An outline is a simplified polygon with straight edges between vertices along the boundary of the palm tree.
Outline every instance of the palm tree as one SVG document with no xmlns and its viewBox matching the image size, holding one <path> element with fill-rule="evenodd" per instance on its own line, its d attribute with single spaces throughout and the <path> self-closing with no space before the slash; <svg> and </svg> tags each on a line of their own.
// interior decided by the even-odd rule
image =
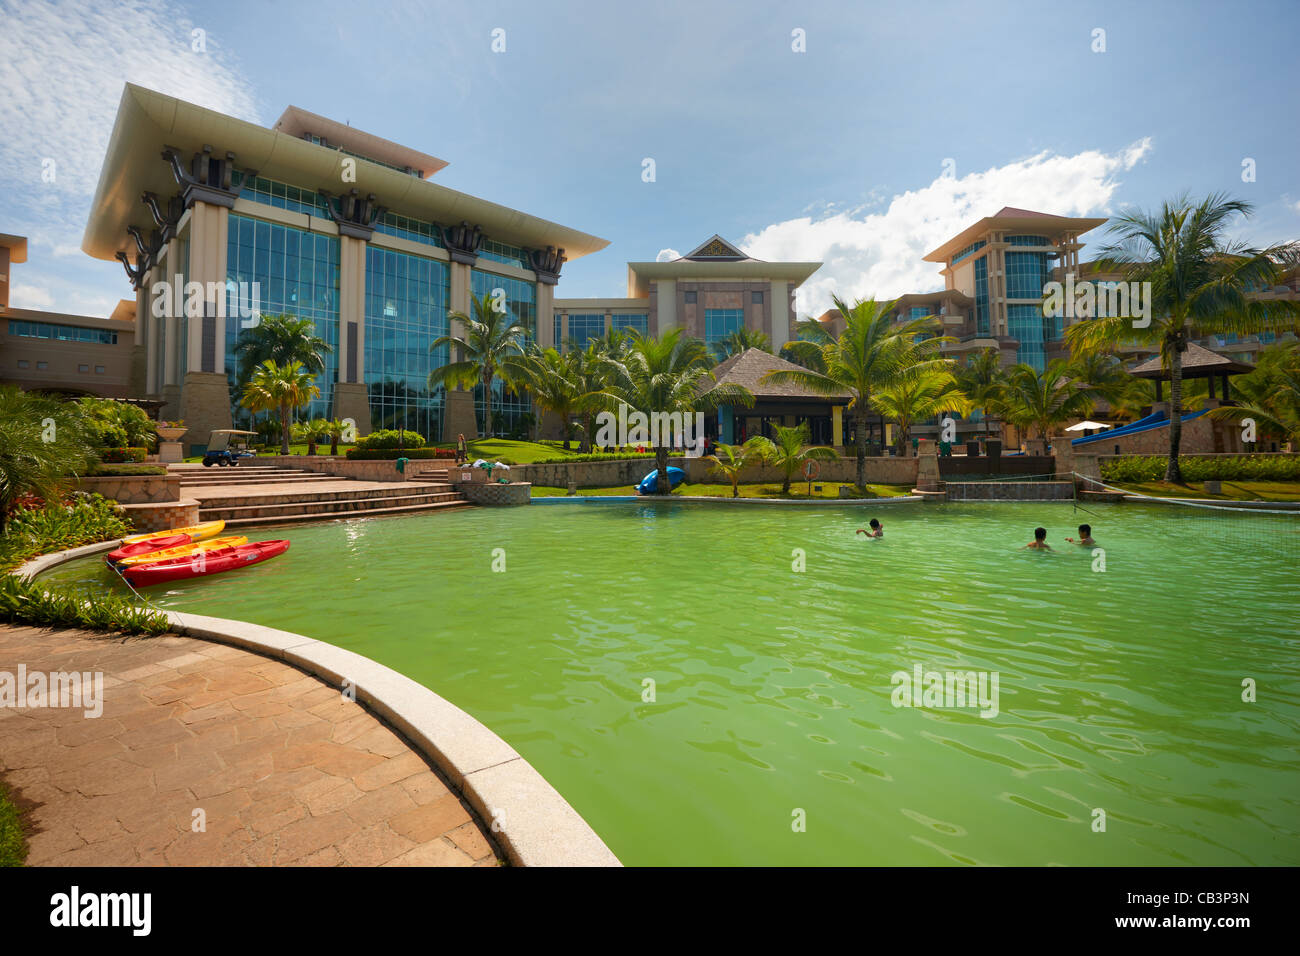
<svg viewBox="0 0 1300 956">
<path fill-rule="evenodd" d="M 767 335 L 761 331 L 742 327 L 713 343 L 713 350 L 718 360 L 722 361 L 733 355 L 737 355 L 751 348 L 755 348 L 768 353 L 772 352 L 771 344 Z"/>
<path fill-rule="evenodd" d="M 70 477 L 83 473 L 96 460 L 95 439 L 76 403 L 58 400 L 39 393 L 22 391 L 17 386 L 0 386 L 0 536 L 4 533 L 10 512 L 18 499 L 30 494 L 49 500 L 57 500 L 66 488 Z"/>
<path fill-rule="evenodd" d="M 957 383 L 972 407 L 980 410 L 984 421 L 986 439 L 991 433 L 991 410 L 997 403 L 1005 384 L 1006 375 L 1001 363 L 1000 350 L 986 347 L 974 355 L 968 365 L 960 366 L 956 371 Z"/>
<path fill-rule="evenodd" d="M 834 339 L 823 324 L 813 319 L 799 320 L 796 324 L 797 338 L 788 342 L 781 347 L 779 354 L 781 358 L 811 370 L 824 373 L 825 365 L 823 350 L 826 345 L 833 343 Z"/>
<path fill-rule="evenodd" d="M 330 456 L 338 456 L 338 444 L 348 428 L 341 419 L 320 419 L 315 423 L 320 426 L 317 434 L 327 436 L 330 441 Z"/>
<path fill-rule="evenodd" d="M 813 344 L 818 344 L 824 371 L 809 369 L 805 371 L 783 370 L 769 373 L 762 378 L 764 382 L 792 382 L 824 395 L 849 392 L 855 429 L 857 452 L 857 485 L 865 486 L 867 417 L 873 392 L 895 381 L 911 370 L 944 362 L 937 356 L 941 345 L 951 340 L 946 337 L 919 338 L 938 328 L 934 319 L 926 318 L 896 322 L 892 317 L 894 301 L 880 302 L 869 299 L 860 300 L 851 308 L 838 297 L 832 297 L 835 305 L 845 319 L 845 329 L 836 340 L 823 330 L 810 330 Z"/>
<path fill-rule="evenodd" d="M 240 372 L 238 383 L 241 387 L 247 382 L 255 369 L 267 360 L 271 360 L 282 366 L 297 361 L 311 374 L 322 374 L 325 370 L 325 356 L 332 352 L 331 346 L 316 333 L 315 321 L 309 318 L 300 318 L 290 313 L 282 313 L 277 315 L 260 314 L 257 325 L 240 331 L 235 348 Z"/>
<path fill-rule="evenodd" d="M 455 345 L 457 359 L 431 372 L 427 384 L 431 390 L 440 385 L 448 387 L 481 384 L 484 388 L 485 409 L 482 436 L 490 438 L 492 417 L 492 383 L 501 373 L 504 359 L 524 353 L 528 330 L 507 308 L 503 310 L 494 309 L 490 293 L 481 298 L 472 296 L 474 318 L 458 311 L 450 312 L 449 319 L 460 322 L 464 328 L 463 336 L 443 335 L 430 345 L 431 352 L 444 345 Z"/>
<path fill-rule="evenodd" d="M 1122 401 L 1135 378 L 1125 369 L 1123 360 L 1112 354 L 1099 351 L 1089 351 L 1073 357 L 1068 362 L 1067 371 L 1070 376 L 1085 387 L 1095 399 L 1103 400 L 1113 409 L 1116 403 Z"/>
<path fill-rule="evenodd" d="M 997 403 L 998 410 L 1011 423 L 1028 434 L 1036 427 L 1041 439 L 1046 441 L 1052 428 L 1075 417 L 1085 416 L 1091 410 L 1094 400 L 1087 387 L 1071 376 L 1069 365 L 1064 359 L 1053 360 L 1042 373 L 1027 363 L 1016 364 L 1009 371 L 1005 387 Z"/>
<path fill-rule="evenodd" d="M 871 403 L 880 413 L 894 419 L 900 430 L 899 446 L 901 456 L 910 455 L 910 431 L 913 424 L 946 412 L 967 413 L 972 406 L 960 387 L 951 369 L 927 364 L 908 371 L 895 380 L 877 390 L 872 396 Z"/>
<path fill-rule="evenodd" d="M 253 412 L 278 410 L 281 429 L 281 455 L 288 455 L 291 432 L 290 421 L 291 410 L 301 407 L 320 395 L 320 390 L 314 383 L 314 377 L 297 360 L 282 366 L 269 359 L 261 363 L 252 373 L 241 395 L 240 404 Z"/>
<path fill-rule="evenodd" d="M 1283 267 L 1300 257 L 1300 245 L 1291 243 L 1260 249 L 1227 240 L 1225 234 L 1235 215 L 1250 216 L 1253 205 L 1215 193 L 1195 203 L 1185 195 L 1164 203 L 1158 213 L 1130 210 L 1115 218 L 1110 227 L 1116 239 L 1102 248 L 1099 270 L 1120 273 L 1124 281 L 1151 283 L 1150 325 L 1136 328 L 1133 315 L 1102 316 L 1079 322 L 1066 330 L 1066 340 L 1073 353 L 1113 347 L 1127 341 L 1159 349 L 1163 366 L 1170 374 L 1169 452 L 1164 480 L 1183 484 L 1179 460 L 1183 403 L 1182 356 L 1191 340 L 1211 335 L 1248 334 L 1294 327 L 1300 312 L 1300 302 L 1273 300 L 1266 303 L 1250 298 L 1252 292 L 1267 289 L 1279 281 Z"/>
<path fill-rule="evenodd" d="M 1300 439 L 1300 347 L 1292 343 L 1272 347 L 1261 351 L 1255 371 L 1238 378 L 1233 384 L 1237 404 L 1211 409 L 1208 413 L 1212 418 L 1228 420 L 1254 419 L 1257 428 L 1278 432 L 1284 441 L 1295 442 Z"/>
<path fill-rule="evenodd" d="M 836 460 L 838 456 L 834 450 L 825 446 L 808 446 L 810 434 L 807 422 L 793 427 L 775 425 L 776 441 L 761 436 L 751 439 L 757 454 L 770 464 L 782 470 L 783 474 L 782 494 L 788 494 L 793 476 L 798 473 L 805 462 L 810 460 L 825 461 Z"/>
<path fill-rule="evenodd" d="M 716 409 L 720 405 L 752 407 L 755 396 L 742 386 L 715 382 L 709 352 L 699 340 L 685 336 L 680 328 L 673 328 L 657 339 L 634 334 L 630 341 L 627 353 L 621 357 L 603 359 L 611 380 L 606 390 L 617 400 L 648 417 L 654 414 L 689 414 Z M 667 475 L 668 446 L 653 436 L 657 471 L 657 494 L 671 494 L 671 484 Z"/>
<path fill-rule="evenodd" d="M 738 485 L 742 473 L 754 460 L 763 458 L 764 448 L 761 443 L 768 440 L 757 436 L 740 446 L 717 442 L 715 453 L 704 457 L 704 461 L 709 463 L 711 472 L 722 475 L 730 481 L 733 491 L 733 498 L 738 497 Z"/>
<path fill-rule="evenodd" d="M 330 424 L 326 419 L 318 418 L 307 422 L 297 423 L 291 426 L 291 436 L 295 443 L 305 443 L 307 447 L 307 455 L 314 456 L 317 452 L 317 446 L 322 436 L 327 434 Z"/>
<path fill-rule="evenodd" d="M 566 451 L 570 448 L 570 424 L 575 413 L 580 412 L 589 413 L 600 397 L 609 398 L 603 391 L 603 383 L 589 374 L 584 366 L 588 357 L 588 350 L 563 353 L 549 347 L 545 349 L 535 349 L 524 355 L 510 356 L 503 360 L 503 369 L 531 395 L 535 404 L 540 408 L 554 413 L 561 422 L 563 446 Z"/>
</svg>

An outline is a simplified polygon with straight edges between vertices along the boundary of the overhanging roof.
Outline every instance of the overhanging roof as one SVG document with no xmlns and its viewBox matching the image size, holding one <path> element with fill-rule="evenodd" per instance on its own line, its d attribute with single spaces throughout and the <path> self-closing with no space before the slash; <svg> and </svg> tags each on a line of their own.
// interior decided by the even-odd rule
<svg viewBox="0 0 1300 956">
<path fill-rule="evenodd" d="M 380 203 L 395 212 L 449 226 L 465 221 L 482 226 L 485 237 L 532 248 L 563 247 L 569 260 L 603 249 L 609 241 L 361 159 L 356 162 L 357 183 L 342 184 L 339 175 L 339 153 L 281 131 L 272 130 L 129 83 L 124 89 L 82 243 L 82 250 L 98 259 L 111 260 L 119 250 L 134 256 L 137 250 L 125 227 L 135 224 L 146 235 L 156 226 L 140 196 L 148 190 L 167 197 L 177 192 L 177 185 L 161 153 L 168 145 L 181 151 L 185 158 L 210 144 L 218 155 L 233 151 L 237 169 L 256 169 L 261 176 L 306 188 L 342 192 L 344 186 L 377 196 Z"/>
<path fill-rule="evenodd" d="M 923 261 L 934 262 L 946 262 L 950 256 L 976 241 L 992 230 L 1050 235 L 1064 233 L 1082 234 L 1106 223 L 1106 218 L 1083 218 L 1058 216 L 1011 207 L 1005 207 L 993 216 L 983 218 L 923 257 Z"/>
<path fill-rule="evenodd" d="M 832 404 L 847 404 L 852 396 L 846 391 L 828 395 L 813 391 L 793 382 L 776 383 L 763 381 L 764 376 L 775 371 L 794 371 L 807 372 L 804 368 L 763 350 L 751 348 L 729 357 L 713 369 L 714 382 L 704 381 L 700 393 L 705 394 L 723 383 L 743 386 L 759 399 L 815 400 Z"/>
<path fill-rule="evenodd" d="M 1183 354 L 1181 365 L 1183 378 L 1200 378 L 1227 373 L 1232 375 L 1249 373 L 1254 370 L 1255 366 L 1237 361 L 1193 343 L 1188 343 L 1187 349 Z M 1130 374 L 1136 377 L 1166 380 L 1170 379 L 1170 373 L 1165 369 L 1160 354 L 1133 368 Z"/>
<path fill-rule="evenodd" d="M 295 106 L 290 105 L 276 122 L 274 129 L 300 139 L 309 133 L 326 140 L 331 148 L 340 146 L 377 160 L 421 171 L 425 179 L 449 165 L 447 161 L 432 156 Z"/>
<path fill-rule="evenodd" d="M 9 263 L 20 264 L 27 262 L 27 237 L 7 234 L 0 234 L 0 247 L 9 249 Z"/>
<path fill-rule="evenodd" d="M 752 259 L 725 261 L 697 261 L 680 259 L 667 262 L 628 262 L 628 290 L 630 298 L 647 296 L 650 282 L 657 279 L 714 280 L 731 278 L 787 280 L 798 286 L 821 267 L 821 262 L 770 262 Z"/>
</svg>

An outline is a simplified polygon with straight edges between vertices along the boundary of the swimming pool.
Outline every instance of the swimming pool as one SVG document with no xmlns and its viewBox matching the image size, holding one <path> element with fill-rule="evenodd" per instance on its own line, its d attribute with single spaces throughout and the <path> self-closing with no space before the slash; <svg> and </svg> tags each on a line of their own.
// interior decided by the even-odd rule
<svg viewBox="0 0 1300 956">
<path fill-rule="evenodd" d="M 1295 864 L 1300 862 L 1300 693 L 1295 576 L 1300 517 L 1262 515 L 1206 523 L 1155 505 L 1092 505 L 1077 516 L 1069 504 L 889 504 L 862 508 L 615 503 L 567 507 L 469 510 L 431 516 L 334 522 L 265 532 L 294 542 L 289 553 L 260 567 L 152 590 L 161 607 L 248 620 L 305 634 L 367 655 L 423 683 L 473 714 L 507 740 L 564 795 L 626 864 Z M 915 674 L 981 672 L 998 678 L 997 714 L 990 707 L 898 706 L 897 673 Z M 119 588 L 96 557 L 59 567 L 41 579 Z M 1062 541 L 1080 520 L 1090 521 L 1106 561 Z M 1058 554 L 1019 552 L 1040 523 Z M 872 515 L 885 522 L 883 540 L 854 536 Z M 1245 679 L 1257 682 L 1258 701 L 1242 702 Z"/>
</svg>

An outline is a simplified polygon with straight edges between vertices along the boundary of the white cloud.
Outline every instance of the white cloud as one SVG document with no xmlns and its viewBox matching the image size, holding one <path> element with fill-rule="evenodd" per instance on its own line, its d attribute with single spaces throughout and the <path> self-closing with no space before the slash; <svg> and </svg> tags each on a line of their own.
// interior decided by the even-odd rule
<svg viewBox="0 0 1300 956">
<path fill-rule="evenodd" d="M 670 248 L 665 248 L 660 250 L 656 257 L 656 262 L 666 262 L 681 258 L 680 254 L 677 250 Z"/>
<path fill-rule="evenodd" d="M 10 296 L 10 305 L 15 308 L 38 310 L 49 310 L 54 302 L 53 296 L 45 288 L 23 284 L 14 284 L 11 289 Z"/>
<path fill-rule="evenodd" d="M 0 174 L 0 218 L 7 232 L 23 233 L 58 257 L 78 249 L 124 85 L 128 81 L 255 122 L 260 118 L 255 96 L 232 58 L 221 49 L 220 32 L 242 29 L 238 19 L 194 24 L 174 0 L 121 0 L 110 5 L 86 0 L 58 0 L 48 3 L 4 3 L 0 33 Z M 192 29 L 207 27 L 206 52 L 192 51 Z M 53 161 L 54 182 L 47 182 L 41 175 L 50 165 Z"/>
<path fill-rule="evenodd" d="M 1058 156 L 1046 151 L 1016 162 L 959 177 L 940 176 L 922 188 L 894 196 L 882 213 L 865 211 L 879 201 L 817 219 L 807 216 L 776 223 L 744 237 L 740 244 L 755 258 L 770 260 L 822 261 L 824 265 L 801 289 L 799 308 L 816 316 L 830 306 L 833 293 L 850 300 L 872 296 L 883 298 L 943 288 L 937 264 L 922 261 L 922 256 L 983 217 L 1009 206 L 1062 215 L 1078 216 L 1110 212 L 1108 204 L 1119 183 L 1115 176 L 1139 163 L 1152 148 L 1149 136 L 1112 154 L 1091 150 L 1071 156 Z"/>
<path fill-rule="evenodd" d="M 1292 208 L 1298 213 L 1300 213 L 1300 200 L 1294 203 Z"/>
</svg>

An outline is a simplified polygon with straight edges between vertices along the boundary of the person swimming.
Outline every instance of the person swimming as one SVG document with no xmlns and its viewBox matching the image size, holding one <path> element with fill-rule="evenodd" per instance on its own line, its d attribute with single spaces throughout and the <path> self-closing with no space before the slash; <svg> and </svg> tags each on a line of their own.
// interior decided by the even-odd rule
<svg viewBox="0 0 1300 956">
<path fill-rule="evenodd" d="M 1091 528 L 1089 524 L 1082 524 L 1078 526 L 1079 537 L 1077 540 L 1071 537 L 1064 539 L 1069 543 L 1073 543 L 1085 547 L 1093 547 L 1097 545 L 1091 534 Z"/>
<path fill-rule="evenodd" d="M 883 528 L 878 519 L 872 518 L 869 523 L 870 531 L 866 529 L 857 529 L 856 534 L 865 534 L 869 537 L 874 538 L 879 538 L 883 537 Z"/>
<path fill-rule="evenodd" d="M 1050 551 L 1054 550 L 1046 543 L 1047 530 L 1041 526 L 1034 529 L 1034 541 L 1024 546 L 1025 549 L 1045 550 Z"/>
</svg>

